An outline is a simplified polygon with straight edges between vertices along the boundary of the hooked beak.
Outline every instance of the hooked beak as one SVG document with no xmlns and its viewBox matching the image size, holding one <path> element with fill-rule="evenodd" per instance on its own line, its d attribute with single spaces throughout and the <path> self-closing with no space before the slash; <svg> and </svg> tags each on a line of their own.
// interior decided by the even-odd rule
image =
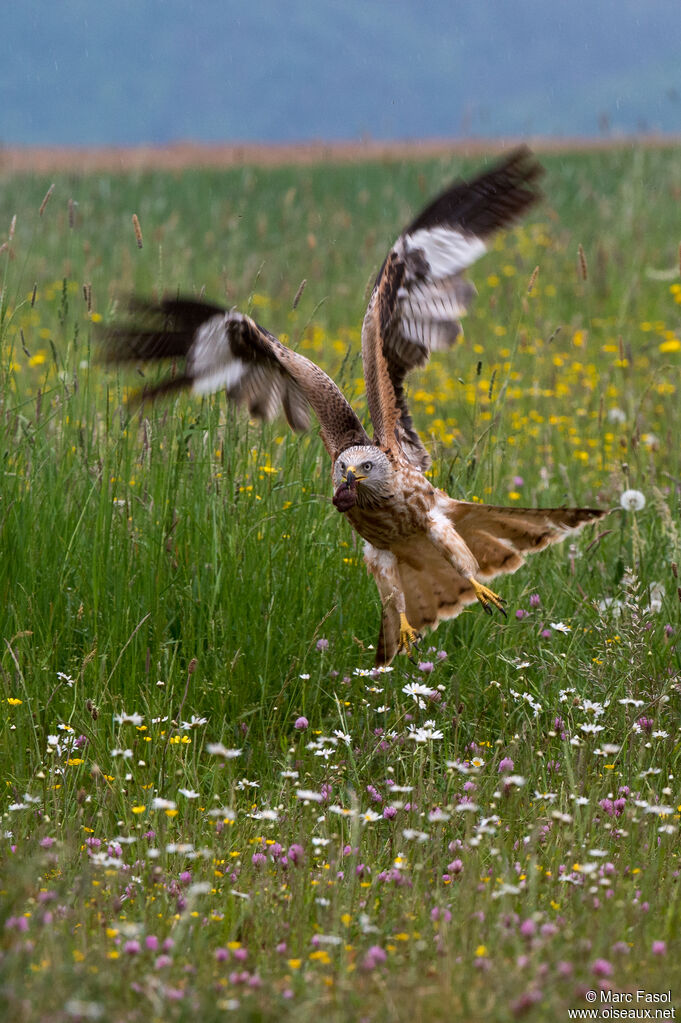
<svg viewBox="0 0 681 1023">
<path fill-rule="evenodd" d="M 366 475 L 357 473 L 355 466 L 349 466 L 342 478 L 342 482 L 347 483 L 349 487 L 356 481 L 366 479 Z"/>
</svg>

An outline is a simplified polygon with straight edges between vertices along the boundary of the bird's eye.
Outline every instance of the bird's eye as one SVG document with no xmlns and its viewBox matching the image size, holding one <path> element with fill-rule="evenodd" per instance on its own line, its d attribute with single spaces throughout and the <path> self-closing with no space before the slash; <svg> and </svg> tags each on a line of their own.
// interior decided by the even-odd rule
<svg viewBox="0 0 681 1023">
<path fill-rule="evenodd" d="M 363 470 L 366 472 L 370 472 L 374 464 L 370 461 L 368 461 L 363 464 Z"/>
<path fill-rule="evenodd" d="M 340 465 L 341 472 L 343 472 L 343 474 L 346 470 L 346 464 L 343 462 L 341 462 Z"/>
</svg>

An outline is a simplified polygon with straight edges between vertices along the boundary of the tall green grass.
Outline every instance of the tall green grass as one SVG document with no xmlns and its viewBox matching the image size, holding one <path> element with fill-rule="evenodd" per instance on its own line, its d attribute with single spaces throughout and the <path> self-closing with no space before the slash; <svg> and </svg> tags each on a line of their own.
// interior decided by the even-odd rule
<svg viewBox="0 0 681 1023">
<path fill-rule="evenodd" d="M 97 365 L 94 334 L 129 292 L 201 294 L 247 310 L 331 371 L 363 411 L 358 339 L 368 285 L 399 229 L 436 189 L 472 165 L 464 161 L 59 178 L 40 216 L 50 179 L 8 178 L 0 191 L 0 225 L 17 224 L 2 259 L 0 433 L 3 473 L 0 506 L 2 849 L 3 987 L 10 1018 L 186 1018 L 191 1012 L 221 1019 L 231 1007 L 248 1018 L 508 1018 L 584 1007 L 583 989 L 605 982 L 667 990 L 678 950 L 679 658 L 678 646 L 680 309 L 678 229 L 671 216 L 681 185 L 678 151 L 635 150 L 546 157 L 545 204 L 523 225 L 504 236 L 472 273 L 480 292 L 461 344 L 412 383 L 412 406 L 437 457 L 432 478 L 454 496 L 510 504 L 596 503 L 615 509 L 602 530 L 542 554 L 498 586 L 510 603 L 506 622 L 470 610 L 423 641 L 416 666 L 401 658 L 392 673 L 369 678 L 380 607 L 355 537 L 330 504 L 329 461 L 316 434 L 293 438 L 282 423 L 255 425 L 219 397 L 177 400 L 132 414 L 124 399 L 141 377 Z M 175 941 L 168 966 L 156 966 L 148 936 Z M 636 514 L 617 507 L 628 487 L 643 492 L 647 506 Z M 422 706 L 401 688 L 415 678 L 433 690 Z M 430 719 L 441 737 L 414 739 L 408 729 Z M 207 751 L 213 741 L 242 752 L 233 761 Z M 267 850 L 302 846 L 286 867 Z M 601 805 L 628 787 L 620 817 Z M 321 793 L 323 801 L 295 799 L 295 785 Z M 208 852 L 187 862 L 178 841 Z M 145 244 L 137 249 L 131 214 L 140 218 Z M 291 303 L 302 279 L 308 282 L 295 312 Z M 115 720 L 122 713 L 142 715 L 143 724 Z M 388 782 L 413 788 L 396 799 Z M 110 846 L 111 863 L 92 860 Z M 152 809 L 154 797 L 177 804 Z"/>
</svg>

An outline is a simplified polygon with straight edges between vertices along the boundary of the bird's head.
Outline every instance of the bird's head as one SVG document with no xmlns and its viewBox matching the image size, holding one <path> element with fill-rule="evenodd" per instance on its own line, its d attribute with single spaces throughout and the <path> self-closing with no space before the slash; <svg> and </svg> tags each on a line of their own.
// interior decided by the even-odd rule
<svg viewBox="0 0 681 1023">
<path fill-rule="evenodd" d="M 354 446 L 347 449 L 336 459 L 333 469 L 334 496 L 333 503 L 339 511 L 347 511 L 356 504 L 362 507 L 376 507 L 392 494 L 392 485 L 393 469 L 387 456 L 379 447 L 371 445 Z"/>
</svg>

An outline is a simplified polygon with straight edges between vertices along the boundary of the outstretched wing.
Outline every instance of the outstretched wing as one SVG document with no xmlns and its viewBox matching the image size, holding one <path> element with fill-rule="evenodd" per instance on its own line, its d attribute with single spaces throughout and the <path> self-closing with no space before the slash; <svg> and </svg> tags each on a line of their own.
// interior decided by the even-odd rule
<svg viewBox="0 0 681 1023">
<path fill-rule="evenodd" d="M 110 362 L 183 360 L 183 368 L 159 383 L 140 391 L 139 398 L 144 401 L 183 388 L 199 393 L 208 393 L 224 388 L 231 399 L 246 405 L 251 415 L 268 420 L 274 418 L 282 409 L 293 430 L 306 430 L 310 424 L 309 408 L 313 410 L 319 421 L 323 441 L 333 460 L 348 446 L 370 442 L 358 418 L 335 383 L 314 363 L 290 349 L 249 317 L 236 311 L 194 300 L 165 298 L 159 304 L 134 299 L 131 304 L 131 323 L 109 327 L 102 336 L 104 358 Z"/>
<path fill-rule="evenodd" d="M 379 272 L 363 323 L 362 348 L 368 404 L 378 443 L 392 449 L 397 442 L 408 460 L 423 470 L 429 465 L 429 457 L 413 426 L 404 391 L 404 380 L 409 370 L 426 364 L 431 351 L 450 347 L 462 329 L 458 319 L 465 313 L 475 293 L 475 288 L 462 272 L 486 251 L 488 237 L 520 216 L 541 196 L 536 181 L 544 171 L 528 149 L 523 146 L 469 183 L 458 180 L 430 203 L 400 235 Z"/>
</svg>

